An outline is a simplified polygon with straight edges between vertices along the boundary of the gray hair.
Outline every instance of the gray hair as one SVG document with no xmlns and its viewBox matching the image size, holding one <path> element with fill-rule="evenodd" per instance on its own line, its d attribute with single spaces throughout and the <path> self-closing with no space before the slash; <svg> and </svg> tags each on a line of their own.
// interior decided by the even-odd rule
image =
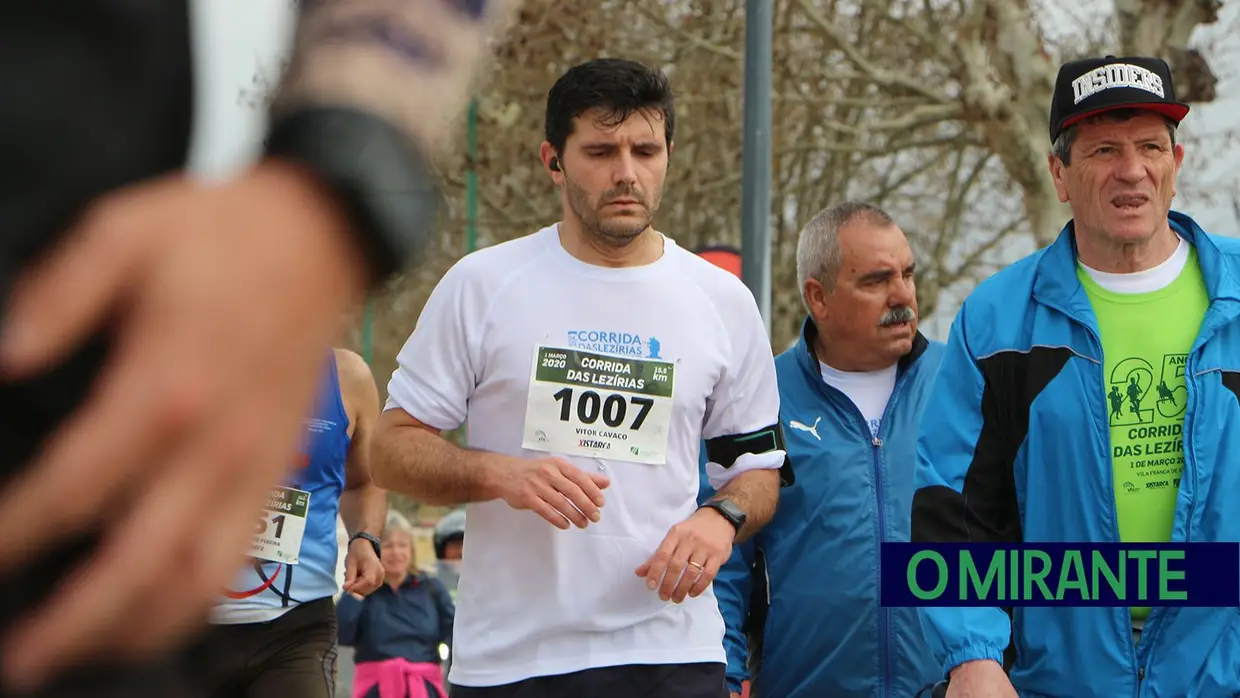
<svg viewBox="0 0 1240 698">
<path fill-rule="evenodd" d="M 833 290 L 842 264 L 842 251 L 839 244 L 839 231 L 846 226 L 857 221 L 864 221 L 880 227 L 894 225 L 893 219 L 883 209 L 871 204 L 850 200 L 834 204 L 817 213 L 799 234 L 796 257 L 797 280 L 802 298 L 808 308 L 808 301 L 805 296 L 805 284 L 811 278 L 816 279 L 829 292 Z"/>
<path fill-rule="evenodd" d="M 402 533 L 412 539 L 413 537 L 413 527 L 407 518 L 398 511 L 389 511 L 382 536 L 384 540 L 388 539 L 392 534 Z"/>
<path fill-rule="evenodd" d="M 1079 134 L 1078 126 L 1085 123 L 1109 122 L 1114 123 L 1127 121 L 1139 115 L 1152 113 L 1145 110 L 1137 109 L 1117 109 L 1092 116 L 1061 131 L 1052 143 L 1051 154 L 1067 165 L 1071 165 L 1071 154 L 1072 148 Z M 1171 119 L 1163 117 L 1167 127 L 1173 149 L 1176 143 L 1178 125 Z"/>
</svg>

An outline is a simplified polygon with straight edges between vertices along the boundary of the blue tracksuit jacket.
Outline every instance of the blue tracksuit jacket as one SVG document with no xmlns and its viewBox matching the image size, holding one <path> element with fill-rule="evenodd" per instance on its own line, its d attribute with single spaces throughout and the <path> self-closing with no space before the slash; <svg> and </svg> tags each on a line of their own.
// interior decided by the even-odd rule
<svg viewBox="0 0 1240 698">
<path fill-rule="evenodd" d="M 944 347 L 918 335 L 913 351 L 901 362 L 895 387 L 876 443 L 862 415 L 849 398 L 823 381 L 820 366 L 807 339 L 817 332 L 808 320 L 799 343 L 776 358 L 784 434 L 796 476 L 795 484 L 782 490 L 776 517 L 754 538 L 737 547 L 713 584 L 727 627 L 728 678 L 730 689 L 737 692 L 748 673 L 747 624 L 762 636 L 762 649 L 754 689 L 765 698 L 911 698 L 921 687 L 938 679 L 938 664 L 926 644 L 917 608 L 879 608 L 879 541 L 908 541 L 917 425 Z"/>
<path fill-rule="evenodd" d="M 914 541 L 1118 541 L 1102 351 L 1095 316 L 1077 277 L 1073 227 L 1069 222 L 1055 243 L 986 280 L 968 297 L 953 324 L 941 372 L 926 410 L 918 450 L 918 489 L 913 502 Z M 929 635 L 944 672 L 969 659 L 1000 659 L 1012 636 L 1017 657 L 1010 678 L 1022 696 L 1055 696 L 1059 698 L 1220 698 L 1240 695 L 1240 608 L 1154 608 L 1135 648 L 1127 608 L 1017 607 L 1012 618 L 999 608 L 925 608 Z M 1196 249 L 1211 303 L 1187 362 L 1187 408 L 1183 430 L 1185 463 L 1174 521 L 1173 541 L 1240 542 L 1240 290 L 1240 241 L 1206 235 L 1188 216 L 1172 211 L 1170 223 Z M 1158 318 L 1151 318 L 1150 332 L 1158 332 Z"/>
</svg>

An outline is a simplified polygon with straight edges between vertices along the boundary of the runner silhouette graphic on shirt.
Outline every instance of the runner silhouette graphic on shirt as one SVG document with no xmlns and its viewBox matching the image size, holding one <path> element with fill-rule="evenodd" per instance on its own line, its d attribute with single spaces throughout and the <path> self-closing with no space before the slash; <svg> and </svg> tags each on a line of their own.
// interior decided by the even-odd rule
<svg viewBox="0 0 1240 698">
<path fill-rule="evenodd" d="M 1111 407 L 1111 417 L 1113 420 L 1122 417 L 1123 396 L 1119 391 L 1117 386 L 1112 385 L 1110 393 L 1108 395 Z"/>
<path fill-rule="evenodd" d="M 1130 401 L 1132 414 L 1138 415 L 1140 411 L 1140 403 L 1142 396 L 1142 392 L 1138 384 L 1136 376 L 1130 379 L 1127 391 L 1127 395 Z"/>
</svg>

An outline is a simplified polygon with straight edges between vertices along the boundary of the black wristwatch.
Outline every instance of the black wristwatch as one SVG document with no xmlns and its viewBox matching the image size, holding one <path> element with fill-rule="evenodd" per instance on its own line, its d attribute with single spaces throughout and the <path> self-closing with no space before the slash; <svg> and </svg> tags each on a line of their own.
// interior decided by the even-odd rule
<svg viewBox="0 0 1240 698">
<path fill-rule="evenodd" d="M 434 231 L 440 195 L 437 180 L 426 156 L 394 125 L 378 117 L 353 108 L 330 106 L 305 106 L 274 116 L 263 154 L 299 164 L 316 174 L 342 205 L 367 264 L 372 289 L 414 263 Z"/>
<path fill-rule="evenodd" d="M 359 539 L 365 540 L 371 543 L 377 557 L 381 557 L 381 543 L 380 539 L 372 534 L 363 531 L 355 534 L 350 537 L 348 544 L 351 548 L 352 541 Z"/>
<path fill-rule="evenodd" d="M 746 514 L 740 507 L 730 500 L 726 499 L 716 499 L 710 500 L 703 504 L 698 508 L 710 508 L 716 511 L 732 524 L 738 534 L 746 521 Z"/>
</svg>

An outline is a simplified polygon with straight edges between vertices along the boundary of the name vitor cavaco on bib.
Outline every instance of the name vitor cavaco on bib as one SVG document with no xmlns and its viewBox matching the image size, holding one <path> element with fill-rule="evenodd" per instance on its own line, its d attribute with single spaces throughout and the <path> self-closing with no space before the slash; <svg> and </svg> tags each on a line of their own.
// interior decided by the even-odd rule
<svg viewBox="0 0 1240 698">
<path fill-rule="evenodd" d="M 298 564 L 300 549 L 305 529 L 310 497 L 309 492 L 287 487 L 278 487 L 271 491 L 262 513 L 256 524 L 250 547 L 249 555 L 260 560 L 294 565 Z"/>
<path fill-rule="evenodd" d="M 659 465 L 665 464 L 673 405 L 674 364 L 658 359 L 621 357 L 576 349 L 539 346 L 535 349 L 523 433 L 523 448 L 567 455 Z"/>
</svg>

